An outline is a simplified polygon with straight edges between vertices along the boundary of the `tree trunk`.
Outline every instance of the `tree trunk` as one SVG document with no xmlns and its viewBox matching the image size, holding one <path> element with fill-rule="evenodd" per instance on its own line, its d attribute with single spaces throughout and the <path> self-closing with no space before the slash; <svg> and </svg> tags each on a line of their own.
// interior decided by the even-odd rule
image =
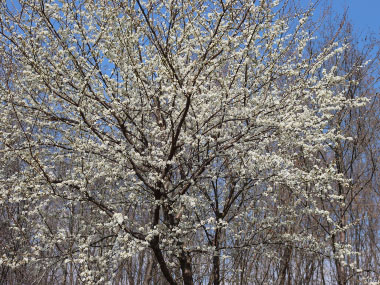
<svg viewBox="0 0 380 285">
<path fill-rule="evenodd" d="M 290 261 L 291 253 L 292 250 L 291 247 L 286 247 L 285 250 L 282 260 L 282 264 L 280 272 L 279 280 L 279 284 L 282 285 L 286 284 L 285 283 L 286 277 L 286 273 L 289 269 L 289 265 Z"/>
<path fill-rule="evenodd" d="M 143 283 L 145 285 L 149 285 L 151 282 L 153 275 L 153 258 L 149 256 L 149 259 L 146 270 Z"/>
<path fill-rule="evenodd" d="M 216 254 L 217 255 L 213 256 L 213 270 L 212 274 L 213 284 L 215 285 L 219 285 L 220 283 L 220 265 L 219 246 L 219 235 L 220 231 L 218 228 L 215 233 L 214 241 L 215 251 L 216 249 Z"/>
<path fill-rule="evenodd" d="M 184 285 L 194 285 L 193 278 L 191 263 L 191 259 L 190 256 L 183 251 L 182 251 L 181 255 L 179 259 Z"/>
</svg>

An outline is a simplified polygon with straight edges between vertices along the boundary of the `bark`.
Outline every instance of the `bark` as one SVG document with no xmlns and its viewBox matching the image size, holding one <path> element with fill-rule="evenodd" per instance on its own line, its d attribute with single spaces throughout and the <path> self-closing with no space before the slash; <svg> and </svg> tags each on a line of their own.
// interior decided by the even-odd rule
<svg viewBox="0 0 380 285">
<path fill-rule="evenodd" d="M 280 272 L 279 280 L 279 284 L 282 285 L 286 284 L 285 283 L 287 270 L 288 272 L 289 270 L 289 266 L 291 255 L 291 251 L 292 251 L 291 247 L 286 247 L 285 250 L 282 260 L 282 264 Z"/>
<path fill-rule="evenodd" d="M 164 257 L 160 248 L 159 247 L 159 237 L 157 234 L 152 240 L 150 243 L 150 246 L 153 251 L 153 252 L 158 263 L 162 273 L 170 285 L 175 285 L 177 284 L 174 280 L 171 274 L 167 265 Z M 158 205 L 154 210 L 152 227 L 156 226 L 159 222 L 159 218 L 160 208 Z M 161 198 L 158 194 L 156 197 L 157 201 Z"/>
<path fill-rule="evenodd" d="M 334 258 L 334 262 L 336 267 L 337 275 L 337 284 L 339 285 L 343 285 L 347 284 L 345 276 L 344 268 L 339 258 Z M 337 236 L 333 235 L 332 240 L 333 246 L 333 250 L 334 254 L 337 254 L 337 251 L 335 245 L 336 237 Z"/>
<path fill-rule="evenodd" d="M 150 256 L 147 266 L 146 271 L 144 278 L 143 284 L 145 285 L 149 285 L 151 282 L 153 276 L 152 272 L 153 274 L 153 260 Z"/>
<path fill-rule="evenodd" d="M 214 256 L 213 259 L 213 274 L 212 272 L 213 278 L 213 284 L 215 285 L 219 285 L 220 283 L 220 257 L 218 256 Z"/>
<path fill-rule="evenodd" d="M 161 250 L 158 245 L 158 239 L 157 237 L 157 241 L 153 241 L 151 244 L 151 247 L 155 255 L 157 261 L 160 267 L 162 273 L 170 285 L 177 285 L 177 284 L 174 280 L 168 268 Z"/>
<path fill-rule="evenodd" d="M 219 285 L 220 283 L 220 265 L 219 246 L 219 235 L 220 231 L 221 230 L 217 229 L 215 235 L 214 241 L 214 245 L 216 250 L 217 251 L 215 256 L 213 256 L 213 270 L 212 274 L 213 284 L 215 285 Z"/>
<path fill-rule="evenodd" d="M 194 285 L 193 278 L 192 268 L 191 264 L 191 260 L 190 256 L 183 251 L 182 251 L 181 255 L 179 258 L 180 266 L 181 268 L 184 285 Z"/>
</svg>

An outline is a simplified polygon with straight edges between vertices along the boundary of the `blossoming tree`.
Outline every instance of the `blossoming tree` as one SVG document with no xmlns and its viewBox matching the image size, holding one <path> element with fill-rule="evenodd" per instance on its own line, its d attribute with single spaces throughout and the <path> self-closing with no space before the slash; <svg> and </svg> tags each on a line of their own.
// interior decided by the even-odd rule
<svg viewBox="0 0 380 285">
<path fill-rule="evenodd" d="M 282 258 L 278 249 L 291 249 L 310 255 L 339 260 L 354 252 L 349 247 L 333 239 L 345 230 L 321 200 L 338 205 L 343 202 L 336 186 L 348 184 L 334 163 L 321 163 L 321 152 L 344 138 L 330 121 L 337 111 L 362 105 L 360 101 L 346 99 L 344 91 L 351 82 L 333 66 L 323 69 L 324 64 L 333 56 L 339 57 L 346 46 L 332 41 L 320 52 L 310 55 L 306 49 L 312 38 L 306 27 L 309 13 L 290 14 L 286 4 L 278 1 L 228 1 L 79 0 L 3 1 L 0 10 L 0 54 L 15 66 L 8 81 L 1 84 L 0 144 L 2 164 L 0 175 L 0 204 L 8 219 L 4 226 L 12 238 L 3 244 L 1 265 L 13 269 L 26 267 L 38 282 L 69 284 L 149 284 L 157 279 L 164 284 L 238 284 L 254 284 L 266 276 L 273 282 L 280 281 L 284 269 L 263 271 L 246 267 L 246 260 L 251 258 L 263 263 Z"/>
</svg>

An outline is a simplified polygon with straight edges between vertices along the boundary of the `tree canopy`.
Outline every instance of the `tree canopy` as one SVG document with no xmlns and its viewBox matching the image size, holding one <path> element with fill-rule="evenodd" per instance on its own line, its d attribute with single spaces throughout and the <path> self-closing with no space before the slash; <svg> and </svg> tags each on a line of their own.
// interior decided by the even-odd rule
<svg viewBox="0 0 380 285">
<path fill-rule="evenodd" d="M 377 104 L 368 94 L 356 95 L 369 69 L 364 57 L 350 64 L 346 61 L 350 43 L 338 36 L 339 30 L 318 48 L 313 45 L 315 34 L 310 17 L 312 9 L 300 12 L 283 1 L 225 1 L 59 0 L 19 0 L 0 3 L 1 105 L 0 128 L 0 198 L 2 230 L 0 255 L 4 279 L 25 284 L 33 281 L 37 284 L 211 284 L 285 284 L 285 280 L 316 284 L 347 284 L 348 280 L 376 281 L 372 272 L 360 275 L 363 263 L 355 261 L 360 250 L 345 236 L 358 220 L 346 218 L 351 205 L 360 194 L 352 190 L 356 178 L 345 170 L 345 147 L 361 137 L 354 135 L 360 126 L 347 130 L 351 118 Z M 291 256 L 300 271 L 292 277 Z M 361 159 L 363 164 L 371 161 L 368 156 Z M 21 275 L 23 269 L 31 273 Z"/>
</svg>

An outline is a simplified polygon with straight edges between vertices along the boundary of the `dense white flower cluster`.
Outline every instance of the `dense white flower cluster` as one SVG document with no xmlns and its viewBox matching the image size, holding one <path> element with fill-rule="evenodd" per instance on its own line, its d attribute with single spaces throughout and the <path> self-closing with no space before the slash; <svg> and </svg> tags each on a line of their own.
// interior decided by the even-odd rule
<svg viewBox="0 0 380 285">
<path fill-rule="evenodd" d="M 317 55 L 306 55 L 305 49 L 312 39 L 304 27 L 308 21 L 308 13 L 292 21 L 279 1 L 84 1 L 20 1 L 15 4 L 0 4 L 0 50 L 21 68 L 12 76 L 12 87 L 1 86 L 0 148 L 6 165 L 0 167 L 0 207 L 18 206 L 19 213 L 9 226 L 19 243 L 18 249 L 8 247 L 0 262 L 12 267 L 34 262 L 38 267 L 53 266 L 74 270 L 78 279 L 85 284 L 111 284 L 125 261 L 148 249 L 152 251 L 163 275 L 171 285 L 179 280 L 189 285 L 202 278 L 191 267 L 198 262 L 213 262 L 216 274 L 221 263 L 228 267 L 230 258 L 244 250 L 275 256 L 277 246 L 293 246 L 310 253 L 339 258 L 352 251 L 338 243 L 332 248 L 331 238 L 343 230 L 331 216 L 332 209 L 322 208 L 321 199 L 342 203 L 341 198 L 332 185 L 347 183 L 334 166 L 321 163 L 320 152 L 343 137 L 331 123 L 332 116 L 344 107 L 360 106 L 366 102 L 345 99 L 343 92 L 349 83 L 344 74 L 338 74 L 335 67 L 324 69 L 324 63 L 332 57 L 339 57 L 346 46 L 332 43 Z M 12 174 L 5 170 L 11 165 L 18 165 Z"/>
</svg>

